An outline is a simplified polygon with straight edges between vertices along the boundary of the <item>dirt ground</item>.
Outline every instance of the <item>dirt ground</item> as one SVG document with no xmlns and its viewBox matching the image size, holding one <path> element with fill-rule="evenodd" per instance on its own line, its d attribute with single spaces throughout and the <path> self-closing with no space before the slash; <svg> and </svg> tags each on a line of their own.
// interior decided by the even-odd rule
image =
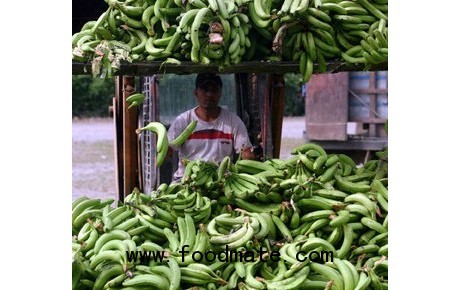
<svg viewBox="0 0 460 290">
<path fill-rule="evenodd" d="M 90 119 L 74 119 L 72 123 L 72 199 L 82 196 L 87 196 L 93 198 L 106 198 L 110 197 L 117 199 L 115 187 L 114 146 L 114 134 L 113 119 L 109 118 L 92 118 Z M 305 128 L 305 121 L 304 117 L 285 117 L 283 122 L 280 158 L 287 159 L 290 154 L 290 150 L 304 142 L 303 135 Z"/>
</svg>

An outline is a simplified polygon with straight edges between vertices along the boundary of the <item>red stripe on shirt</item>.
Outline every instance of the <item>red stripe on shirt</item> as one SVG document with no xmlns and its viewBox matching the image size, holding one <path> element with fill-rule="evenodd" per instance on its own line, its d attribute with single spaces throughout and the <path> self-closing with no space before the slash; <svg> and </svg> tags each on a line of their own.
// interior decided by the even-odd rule
<svg viewBox="0 0 460 290">
<path fill-rule="evenodd" d="M 230 133 L 225 133 L 221 131 L 211 129 L 209 130 L 203 130 L 194 132 L 190 135 L 188 139 L 225 139 L 232 140 L 232 134 Z"/>
</svg>

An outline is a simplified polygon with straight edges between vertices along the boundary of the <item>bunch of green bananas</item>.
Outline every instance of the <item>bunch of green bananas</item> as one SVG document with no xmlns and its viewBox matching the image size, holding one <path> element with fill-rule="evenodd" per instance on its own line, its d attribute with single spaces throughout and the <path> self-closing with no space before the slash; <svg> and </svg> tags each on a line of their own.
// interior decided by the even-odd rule
<svg viewBox="0 0 460 290">
<path fill-rule="evenodd" d="M 258 213 L 250 214 L 242 214 L 238 216 L 233 216 L 229 213 L 224 213 L 217 216 L 208 223 L 206 230 L 210 237 L 209 241 L 214 248 L 222 250 L 226 249 L 233 250 L 240 248 L 240 247 L 251 248 L 253 243 L 253 239 L 261 240 L 270 233 L 271 233 L 274 238 L 275 231 L 272 220 L 268 221 L 271 217 L 268 215 L 262 215 Z"/>
<path fill-rule="evenodd" d="M 327 72 L 327 61 L 342 61 L 350 65 L 364 64 L 365 68 L 387 61 L 388 53 L 388 7 L 387 0 L 360 0 L 354 1 L 340 0 L 286 0 L 282 1 L 242 0 L 196 0 L 183 2 L 179 0 L 161 1 L 136 0 L 128 3 L 110 0 L 108 9 L 96 20 L 88 21 L 81 30 L 72 36 L 73 59 L 80 61 L 93 61 L 93 75 L 101 75 L 101 65 L 105 68 L 105 74 L 110 75 L 119 67 L 121 61 L 162 61 L 179 64 L 182 59 L 206 65 L 213 64 L 223 67 L 236 64 L 245 60 L 257 60 L 298 61 L 300 71 L 307 82 L 314 72 Z"/>
<path fill-rule="evenodd" d="M 182 183 L 162 184 L 152 193 L 144 193 L 136 189 L 114 208 L 112 200 L 91 199 L 84 197 L 76 199 L 72 206 L 72 285 L 72 289 L 141 289 L 153 287 L 163 289 L 310 289 L 322 288 L 351 289 L 383 289 L 388 287 L 388 149 L 376 153 L 376 158 L 358 165 L 346 154 L 329 154 L 317 144 L 307 143 L 292 149 L 292 158 L 285 161 L 277 159 L 249 162 L 226 160 L 223 165 L 207 164 L 217 171 L 211 194 L 204 187 L 192 186 L 193 177 Z M 241 175 L 250 176 L 256 187 L 238 188 L 231 199 L 225 195 L 225 180 Z M 211 251 L 217 253 L 226 249 L 239 252 L 254 258 L 229 261 L 216 259 L 206 260 Z M 164 259 L 133 259 L 133 255 L 150 252 L 161 253 Z M 205 161 L 199 161 L 199 169 L 206 169 Z M 236 196 L 246 191 L 244 196 Z"/>
<path fill-rule="evenodd" d="M 204 222 L 208 221 L 212 210 L 211 205 L 211 200 L 208 196 L 203 196 L 200 192 L 193 190 L 188 185 L 182 189 L 176 194 L 176 198 L 169 200 L 169 209 L 171 213 L 175 216 L 179 217 L 183 217 L 188 214 L 192 216 L 196 222 Z"/>
<path fill-rule="evenodd" d="M 96 199 L 91 199 L 85 196 L 82 196 L 74 200 L 72 208 L 72 233 L 74 234 L 78 233 L 79 229 L 83 226 L 88 219 L 96 219 L 102 217 L 103 212 L 103 208 L 113 203 L 115 199 L 109 198 L 104 200 Z"/>
<path fill-rule="evenodd" d="M 212 190 L 216 186 L 217 174 L 217 164 L 210 162 L 205 162 L 202 160 L 199 159 L 195 160 L 183 160 L 182 162 L 186 163 L 186 164 L 182 181 L 183 184 L 188 184 L 195 189 Z"/>
</svg>

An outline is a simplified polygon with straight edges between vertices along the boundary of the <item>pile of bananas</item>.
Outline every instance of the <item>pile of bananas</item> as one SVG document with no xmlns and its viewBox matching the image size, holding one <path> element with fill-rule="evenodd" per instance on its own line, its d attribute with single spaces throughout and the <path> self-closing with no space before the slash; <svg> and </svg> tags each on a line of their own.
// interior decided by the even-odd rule
<svg viewBox="0 0 460 290">
<path fill-rule="evenodd" d="M 121 61 L 153 61 L 160 60 L 166 63 L 180 64 L 184 60 L 206 65 L 211 63 L 223 67 L 236 64 L 244 60 L 297 61 L 304 80 L 308 81 L 314 70 L 314 63 L 318 63 L 317 72 L 326 72 L 326 62 L 331 61 L 341 61 L 351 65 L 364 64 L 366 68 L 387 61 L 388 53 L 388 9 L 387 0 L 358 0 L 354 1 L 340 0 L 276 0 L 272 1 L 252 0 L 131 0 L 122 1 L 107 0 L 109 7 L 97 20 L 88 21 L 72 38 L 73 59 L 81 62 L 92 61 L 93 76 L 111 76 L 119 67 Z"/>
<path fill-rule="evenodd" d="M 152 193 L 144 193 L 136 189 L 115 206 L 112 199 L 103 200 L 84 197 L 74 200 L 72 206 L 72 289 L 222 289 L 388 289 L 388 150 L 377 152 L 375 158 L 358 165 L 346 154 L 329 154 L 317 144 L 307 143 L 292 150 L 292 158 L 285 160 L 276 159 L 245 162 L 238 160 L 234 163 L 227 160 L 218 165 L 195 161 L 188 163 L 213 173 L 207 182 L 202 182 L 199 171 L 190 170 L 183 182 L 170 184 L 163 183 Z"/>
</svg>

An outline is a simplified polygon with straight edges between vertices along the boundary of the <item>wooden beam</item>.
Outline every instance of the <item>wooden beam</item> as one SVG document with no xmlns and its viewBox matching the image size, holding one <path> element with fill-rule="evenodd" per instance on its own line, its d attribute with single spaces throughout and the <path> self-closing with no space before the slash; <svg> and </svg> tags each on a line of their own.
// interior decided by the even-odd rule
<svg viewBox="0 0 460 290">
<path fill-rule="evenodd" d="M 257 89 L 255 93 L 259 96 L 261 96 L 262 102 L 262 107 L 261 105 L 262 113 L 262 120 L 261 133 L 262 145 L 264 149 L 264 157 L 265 159 L 273 157 L 273 139 L 272 135 L 271 122 L 271 106 L 270 97 L 271 93 L 270 90 L 269 75 L 264 73 L 259 73 L 256 77 L 257 85 Z"/>
<path fill-rule="evenodd" d="M 271 117 L 272 132 L 273 146 L 273 158 L 279 158 L 280 154 L 281 141 L 282 131 L 282 127 L 285 105 L 285 86 L 284 75 L 276 74 L 270 75 L 270 76 L 271 100 L 271 106 L 272 110 Z"/>
<path fill-rule="evenodd" d="M 137 120 L 138 115 L 136 110 L 128 110 L 129 105 L 126 101 L 126 98 L 130 95 L 135 92 L 135 77 L 131 76 L 123 76 L 123 149 L 123 191 L 125 196 L 131 193 L 134 187 L 139 187 L 138 174 L 138 144 L 136 130 L 138 125 Z"/>
<path fill-rule="evenodd" d="M 113 99 L 114 115 L 114 150 L 115 172 L 115 188 L 119 201 L 124 201 L 123 178 L 123 114 L 123 92 L 122 77 L 118 75 L 115 79 L 115 94 Z"/>
<path fill-rule="evenodd" d="M 156 61 L 150 62 L 144 61 L 142 62 L 122 63 L 119 70 L 115 72 L 115 75 L 129 75 L 138 76 L 168 73 L 177 74 L 191 74 L 204 72 L 225 73 L 272 73 L 276 74 L 295 73 L 299 73 L 299 63 L 294 61 L 284 62 L 254 61 L 247 61 L 226 67 L 220 67 L 216 65 L 205 65 L 198 63 L 194 63 L 190 61 L 182 61 L 180 65 L 162 65 L 163 61 Z M 344 71 L 364 71 L 364 65 L 350 65 L 340 62 L 328 62 L 326 73 L 334 73 Z M 91 62 L 84 63 L 72 61 L 72 75 L 91 75 Z M 387 70 L 388 66 L 386 62 L 368 68 L 371 71 L 381 71 Z M 318 65 L 314 64 L 314 73 L 318 75 Z"/>
</svg>

